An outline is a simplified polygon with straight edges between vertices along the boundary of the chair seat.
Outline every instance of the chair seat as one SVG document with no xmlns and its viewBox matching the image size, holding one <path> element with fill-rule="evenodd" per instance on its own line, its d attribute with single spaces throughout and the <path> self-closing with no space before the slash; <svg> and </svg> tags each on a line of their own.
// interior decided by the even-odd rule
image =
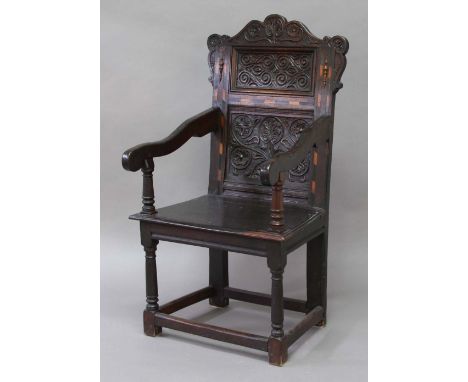
<svg viewBox="0 0 468 382">
<path fill-rule="evenodd" d="M 267 240 L 282 241 L 305 229 L 309 233 L 319 229 L 324 225 L 325 214 L 322 209 L 308 206 L 289 203 L 284 204 L 285 225 L 279 229 L 270 227 L 270 212 L 271 202 L 230 196 L 206 195 L 200 197 L 159 209 L 156 215 L 149 215 L 137 214 L 130 216 L 131 219 L 143 221 L 159 226 L 178 226 L 178 230 L 171 229 L 172 236 L 183 236 L 183 229 L 206 231 L 257 238 Z"/>
</svg>

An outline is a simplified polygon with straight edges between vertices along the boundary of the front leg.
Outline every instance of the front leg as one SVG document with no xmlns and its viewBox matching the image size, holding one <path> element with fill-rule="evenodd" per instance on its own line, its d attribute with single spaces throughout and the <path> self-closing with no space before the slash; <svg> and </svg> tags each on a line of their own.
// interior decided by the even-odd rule
<svg viewBox="0 0 468 382">
<path fill-rule="evenodd" d="M 268 343 L 269 362 L 274 365 L 280 366 L 286 362 L 288 357 L 287 346 L 284 337 L 283 323 L 284 319 L 283 292 L 283 278 L 284 268 L 286 264 L 286 256 L 278 253 L 269 254 L 268 261 L 268 265 L 270 269 L 272 282 L 271 287 L 271 334 Z"/>
<path fill-rule="evenodd" d="M 149 230 L 145 229 L 142 223 L 141 229 L 142 245 L 144 246 L 145 256 L 146 291 L 146 307 L 143 313 L 144 329 L 144 333 L 149 336 L 155 336 L 161 333 L 161 327 L 155 325 L 155 319 L 154 314 L 159 310 L 158 297 L 157 269 L 156 264 L 156 249 L 158 244 L 158 240 L 152 240 Z"/>
</svg>

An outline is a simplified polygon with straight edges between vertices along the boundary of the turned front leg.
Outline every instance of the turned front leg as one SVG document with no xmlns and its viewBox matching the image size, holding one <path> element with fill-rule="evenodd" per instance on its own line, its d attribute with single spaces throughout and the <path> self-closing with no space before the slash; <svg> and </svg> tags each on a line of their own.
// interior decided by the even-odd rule
<svg viewBox="0 0 468 382">
<path fill-rule="evenodd" d="M 144 312 L 144 331 L 147 336 L 155 336 L 161 332 L 161 327 L 155 326 L 154 319 L 154 313 L 159 310 L 158 297 L 157 271 L 156 262 L 156 248 L 159 241 L 152 241 L 152 245 L 144 246 L 145 254 L 145 262 L 146 284 L 146 308 Z"/>
<path fill-rule="evenodd" d="M 271 269 L 271 294 L 272 298 L 271 307 L 271 336 L 277 338 L 284 336 L 283 325 L 284 318 L 283 297 L 283 269 Z"/>
<path fill-rule="evenodd" d="M 268 343 L 269 362 L 274 365 L 280 366 L 286 362 L 288 356 L 286 343 L 284 340 L 284 332 L 283 328 L 284 314 L 283 291 L 283 276 L 285 264 L 285 258 L 278 256 L 278 258 L 271 259 L 269 258 L 268 263 L 271 274 L 271 334 Z"/>
</svg>

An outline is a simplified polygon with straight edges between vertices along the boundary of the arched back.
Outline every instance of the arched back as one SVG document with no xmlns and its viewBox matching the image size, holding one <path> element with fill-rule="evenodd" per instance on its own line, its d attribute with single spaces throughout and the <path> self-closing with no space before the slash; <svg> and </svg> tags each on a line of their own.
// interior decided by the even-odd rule
<svg viewBox="0 0 468 382">
<path fill-rule="evenodd" d="M 346 65 L 345 55 L 348 49 L 348 41 L 342 36 L 317 38 L 299 21 L 288 21 L 280 15 L 270 15 L 263 22 L 255 20 L 250 22 L 234 37 L 213 34 L 208 39 L 208 59 L 211 75 L 209 79 L 213 86 L 213 105 L 220 108 L 224 115 L 224 126 L 212 136 L 210 180 L 209 192 L 249 197 L 266 198 L 271 192 L 270 187 L 262 186 L 259 179 L 260 167 L 276 153 L 290 150 L 300 138 L 302 131 L 311 127 L 313 120 L 323 115 L 333 115 L 335 94 L 342 86 L 340 79 Z M 329 172 L 331 160 L 332 137 L 327 144 L 314 148 L 298 167 L 288 173 L 284 182 L 285 200 L 293 202 L 305 202 L 326 208 L 328 204 Z"/>
</svg>

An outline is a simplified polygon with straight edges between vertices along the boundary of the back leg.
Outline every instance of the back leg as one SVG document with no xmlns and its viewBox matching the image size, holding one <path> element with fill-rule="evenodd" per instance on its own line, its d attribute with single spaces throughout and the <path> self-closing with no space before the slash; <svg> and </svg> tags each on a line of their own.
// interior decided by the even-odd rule
<svg viewBox="0 0 468 382">
<path fill-rule="evenodd" d="M 315 307 L 321 305 L 324 310 L 324 319 L 318 326 L 325 326 L 326 322 L 327 289 L 327 232 L 324 232 L 307 243 L 307 308 L 309 312 Z"/>
<path fill-rule="evenodd" d="M 229 300 L 224 294 L 224 288 L 229 285 L 228 268 L 228 251 L 216 249 L 209 249 L 209 285 L 215 288 L 216 293 L 214 297 L 211 297 L 209 301 L 211 305 L 220 307 L 224 307 L 229 304 Z"/>
</svg>

